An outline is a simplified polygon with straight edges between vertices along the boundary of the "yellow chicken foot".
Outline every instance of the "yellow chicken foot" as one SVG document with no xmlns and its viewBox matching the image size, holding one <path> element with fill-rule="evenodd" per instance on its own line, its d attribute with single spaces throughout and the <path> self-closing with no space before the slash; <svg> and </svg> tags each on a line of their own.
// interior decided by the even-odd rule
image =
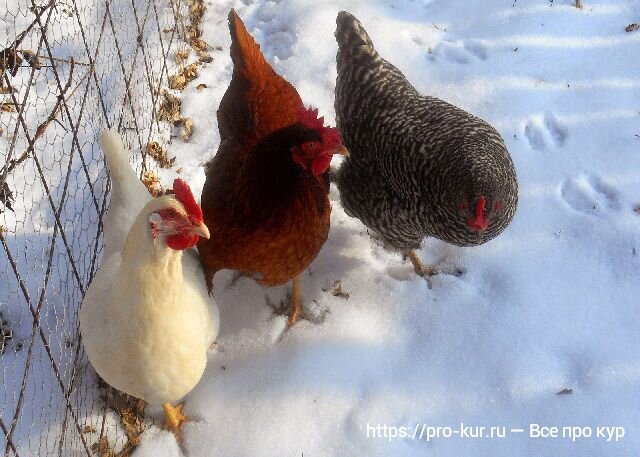
<svg viewBox="0 0 640 457">
<path fill-rule="evenodd" d="M 288 327 L 292 327 L 304 313 L 304 312 L 300 303 L 300 276 L 295 276 L 292 281 L 292 290 L 290 302 L 290 308 L 287 323 Z"/>
<path fill-rule="evenodd" d="M 189 421 L 189 418 L 182 413 L 184 402 L 174 407 L 169 403 L 163 403 L 162 406 L 165 416 L 165 421 L 164 428 L 172 431 L 175 436 L 179 444 L 182 440 L 181 427 L 183 423 Z"/>
<path fill-rule="evenodd" d="M 408 250 L 405 254 L 411 262 L 417 275 L 427 279 L 432 276 L 439 274 L 440 272 L 438 269 L 432 266 L 428 266 L 424 265 L 414 250 Z"/>
</svg>

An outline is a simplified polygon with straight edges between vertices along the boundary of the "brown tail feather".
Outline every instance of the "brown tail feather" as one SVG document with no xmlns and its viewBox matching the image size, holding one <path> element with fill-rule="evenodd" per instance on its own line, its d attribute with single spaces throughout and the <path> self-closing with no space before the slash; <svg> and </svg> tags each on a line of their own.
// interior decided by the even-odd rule
<svg viewBox="0 0 640 457">
<path fill-rule="evenodd" d="M 276 75 L 271 67 L 266 61 L 261 51 L 259 46 L 248 32 L 243 22 L 237 14 L 232 8 L 228 16 L 229 27 L 232 41 L 231 50 L 231 55 L 234 66 L 234 71 L 242 71 L 246 75 L 250 75 L 255 78 L 264 79 L 269 74 Z"/>
<path fill-rule="evenodd" d="M 231 55 L 234 65 L 232 81 L 221 103 L 218 115 L 220 133 L 223 140 L 230 137 L 242 145 L 242 151 L 247 152 L 261 138 L 275 131 L 297 122 L 297 110 L 302 106 L 302 102 L 295 88 L 275 72 L 263 56 L 259 46 L 248 32 L 244 24 L 232 8 L 228 17 L 232 42 L 231 47 Z"/>
</svg>

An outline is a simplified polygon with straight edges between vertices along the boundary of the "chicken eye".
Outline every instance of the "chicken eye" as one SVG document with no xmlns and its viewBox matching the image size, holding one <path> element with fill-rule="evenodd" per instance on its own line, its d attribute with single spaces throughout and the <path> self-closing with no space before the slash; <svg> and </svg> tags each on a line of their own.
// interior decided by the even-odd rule
<svg viewBox="0 0 640 457">
<path fill-rule="evenodd" d="M 460 211 L 466 211 L 467 207 L 467 204 L 465 200 L 463 200 L 459 203 L 459 207 Z"/>
<path fill-rule="evenodd" d="M 313 157 L 316 153 L 318 149 L 319 145 L 317 142 L 306 142 L 301 145 L 301 148 L 305 156 L 310 157 L 308 156 Z"/>
<path fill-rule="evenodd" d="M 170 208 L 166 210 L 165 214 L 167 218 L 171 219 L 175 219 L 177 216 L 177 212 L 173 209 Z"/>
</svg>

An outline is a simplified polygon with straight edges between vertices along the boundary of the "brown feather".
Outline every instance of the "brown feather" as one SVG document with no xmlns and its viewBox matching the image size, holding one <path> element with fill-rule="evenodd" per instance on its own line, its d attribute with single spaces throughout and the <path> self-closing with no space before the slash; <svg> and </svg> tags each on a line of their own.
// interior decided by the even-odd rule
<svg viewBox="0 0 640 457">
<path fill-rule="evenodd" d="M 248 32 L 243 22 L 232 8 L 228 17 L 232 42 L 231 53 L 234 69 L 231 83 L 221 102 L 218 114 L 218 123 L 222 140 L 231 137 L 245 139 L 243 146 L 238 152 L 247 153 L 263 137 L 277 130 L 288 126 L 297 122 L 297 110 L 304 105 L 298 93 L 292 85 L 276 73 L 263 56 L 259 46 Z"/>
<path fill-rule="evenodd" d="M 218 119 L 221 141 L 217 154 L 207 166 L 201 206 L 211 235 L 210 239 L 200 241 L 198 247 L 210 292 L 214 273 L 222 269 L 232 269 L 254 278 L 261 284 L 267 286 L 282 284 L 301 273 L 315 258 L 328 236 L 331 206 L 328 197 L 327 172 L 317 177 L 291 160 L 291 147 L 310 141 L 322 140 L 319 133 L 300 124 L 298 112 L 303 105 L 299 95 L 293 86 L 277 74 L 267 62 L 235 11 L 229 12 L 229 25 L 232 39 L 231 52 L 234 69 L 231 82 L 222 100 L 218 113 Z"/>
</svg>

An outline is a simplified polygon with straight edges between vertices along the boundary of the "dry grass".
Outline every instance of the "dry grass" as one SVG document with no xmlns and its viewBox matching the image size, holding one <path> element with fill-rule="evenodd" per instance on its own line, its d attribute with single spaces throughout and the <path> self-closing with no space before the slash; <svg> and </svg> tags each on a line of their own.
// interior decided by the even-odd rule
<svg viewBox="0 0 640 457">
<path fill-rule="evenodd" d="M 104 393 L 101 397 L 107 407 L 116 413 L 120 417 L 120 421 L 128 440 L 119 452 L 115 452 L 110 446 L 107 437 L 103 436 L 91 446 L 91 450 L 99 457 L 130 457 L 133 452 L 140 443 L 140 437 L 144 430 L 144 418 L 145 402 L 121 392 L 109 386 L 100 378 L 98 382 L 98 387 L 104 389 Z M 85 427 L 83 433 L 97 433 L 94 427 Z"/>
</svg>

